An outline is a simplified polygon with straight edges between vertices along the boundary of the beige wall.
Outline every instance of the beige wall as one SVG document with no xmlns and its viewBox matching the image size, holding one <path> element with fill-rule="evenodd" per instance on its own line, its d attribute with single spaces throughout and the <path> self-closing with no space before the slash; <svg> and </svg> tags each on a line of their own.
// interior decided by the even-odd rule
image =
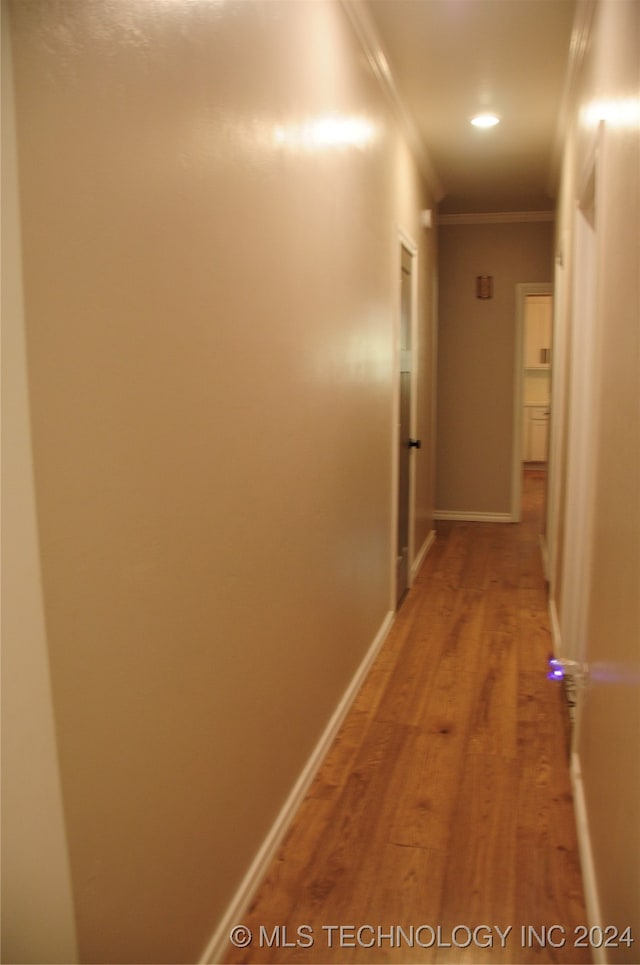
<svg viewBox="0 0 640 965">
<path fill-rule="evenodd" d="M 75 935 L 68 859 L 56 749 L 38 548 L 24 335 L 24 312 L 22 298 L 19 213 L 17 202 L 17 166 L 12 94 L 11 48 L 8 42 L 8 8 L 2 2 L 2 498 L 2 917 L 2 962 L 53 962 L 68 963 L 76 961 Z"/>
<path fill-rule="evenodd" d="M 419 210 L 432 204 L 339 3 L 213 3 L 95 0 L 43 3 L 14 0 L 13 15 L 26 330 L 41 568 L 53 699 L 80 958 L 92 962 L 188 962 L 197 959 L 391 605 L 391 499 L 398 224 L 419 243 L 422 302 L 420 333 L 422 378 L 430 371 L 433 240 L 419 228 Z M 416 551 L 431 527 L 429 446 L 419 452 Z M 418 433 L 427 438 L 430 418 L 427 387 L 421 386 Z"/>
<path fill-rule="evenodd" d="M 640 254 L 640 5 L 626 0 L 605 0 L 596 7 L 588 52 L 566 146 L 558 234 L 568 276 L 572 277 L 573 235 L 573 207 L 584 172 L 591 158 L 598 119 L 604 119 L 596 170 L 597 298 L 596 320 L 598 347 L 596 359 L 597 415 L 593 426 L 595 457 L 593 510 L 595 522 L 591 547 L 592 565 L 584 656 L 590 670 L 577 744 L 602 923 L 634 928 L 635 946 L 608 949 L 609 962 L 637 962 L 640 925 L 640 885 L 638 874 L 640 847 L 640 762 L 637 745 L 640 738 L 640 293 L 638 269 Z M 572 315 L 572 300 L 568 299 L 567 312 L 560 322 L 565 330 L 581 322 Z M 562 586 L 556 583 L 556 603 L 561 614 L 563 609 Z"/>
<path fill-rule="evenodd" d="M 438 511 L 501 514 L 510 514 L 511 504 L 516 318 L 516 284 L 544 282 L 552 280 L 553 228 L 550 222 L 486 224 L 444 224 L 439 227 L 439 285 L 437 438 L 435 507 Z M 476 299 L 476 279 L 477 275 L 493 275 L 495 296 L 489 300 Z"/>
</svg>

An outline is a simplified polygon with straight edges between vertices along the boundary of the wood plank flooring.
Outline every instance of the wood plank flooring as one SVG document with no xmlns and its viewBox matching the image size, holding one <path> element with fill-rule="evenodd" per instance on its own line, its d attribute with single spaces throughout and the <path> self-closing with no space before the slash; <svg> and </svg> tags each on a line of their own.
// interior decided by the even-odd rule
<svg viewBox="0 0 640 965">
<path fill-rule="evenodd" d="M 563 686 L 545 677 L 551 644 L 539 540 L 544 477 L 540 473 L 524 472 L 522 524 L 438 523 L 435 543 L 391 631 L 243 922 L 253 931 L 249 948 L 228 950 L 228 963 L 500 963 L 590 963 L 588 951 L 574 947 L 574 928 L 586 921 L 568 769 L 569 721 Z M 543 941 L 543 927 L 559 926 Z M 538 938 L 525 931 L 522 927 L 534 926 Z"/>
</svg>

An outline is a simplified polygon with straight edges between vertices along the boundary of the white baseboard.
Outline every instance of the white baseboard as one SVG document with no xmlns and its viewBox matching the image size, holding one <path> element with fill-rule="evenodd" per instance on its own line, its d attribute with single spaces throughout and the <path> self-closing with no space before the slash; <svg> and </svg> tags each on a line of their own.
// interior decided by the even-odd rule
<svg viewBox="0 0 640 965">
<path fill-rule="evenodd" d="M 509 523 L 514 522 L 511 513 L 497 513 L 466 511 L 459 511 L 437 510 L 434 513 L 434 519 L 439 520 L 467 521 L 476 522 L 486 522 Z"/>
<path fill-rule="evenodd" d="M 224 959 L 224 955 L 229 943 L 229 934 L 232 927 L 240 922 L 281 843 L 318 769 L 329 749 L 372 664 L 387 636 L 394 621 L 395 612 L 389 611 L 369 648 L 300 774 L 281 810 L 253 860 L 237 891 L 231 900 L 203 954 L 198 965 L 216 965 Z"/>
<path fill-rule="evenodd" d="M 570 769 L 582 876 L 585 894 L 587 921 L 589 928 L 602 925 L 599 897 L 588 822 L 588 817 L 579 757 L 575 751 L 572 755 Z M 592 947 L 592 952 L 594 965 L 608 965 L 608 958 L 605 947 Z"/>
<path fill-rule="evenodd" d="M 425 559 L 435 540 L 436 536 L 435 530 L 431 530 L 424 542 L 411 567 L 411 578 L 412 582 L 415 580 L 423 564 Z"/>
</svg>

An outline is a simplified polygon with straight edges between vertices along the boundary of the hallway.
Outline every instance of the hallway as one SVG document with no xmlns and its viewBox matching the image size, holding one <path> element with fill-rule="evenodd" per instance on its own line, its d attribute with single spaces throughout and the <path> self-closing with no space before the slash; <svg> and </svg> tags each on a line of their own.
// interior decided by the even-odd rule
<svg viewBox="0 0 640 965">
<path fill-rule="evenodd" d="M 244 921 L 253 932 L 253 948 L 229 951 L 228 962 L 589 962 L 588 951 L 574 947 L 574 928 L 586 921 L 568 769 L 569 722 L 563 689 L 545 678 L 550 636 L 539 542 L 544 476 L 527 471 L 523 487 L 523 522 L 518 525 L 439 522 L 437 539 L 379 655 Z M 563 925 L 566 947 L 523 947 L 521 925 Z M 483 930 L 466 948 L 446 947 L 456 926 L 492 925 L 493 948 Z M 390 925 L 416 929 L 413 949 L 399 933 L 389 939 Z M 443 926 L 439 939 L 428 930 L 416 932 L 420 925 Z M 465 928 L 454 933 L 460 946 L 470 942 Z M 342 933 L 322 927 L 341 924 L 357 927 Z M 312 926 L 300 932 L 300 948 L 275 947 L 296 942 L 301 925 Z M 501 941 L 499 935 L 511 925 L 514 929 Z"/>
<path fill-rule="evenodd" d="M 579 961 L 574 925 L 640 936 L 640 501 L 639 0 L 299 0 L 64 0 L 2 0 L 2 867 L 2 961 L 16 965 L 187 965 L 242 961 Z M 539 480 L 528 476 L 524 521 L 516 525 L 523 400 L 546 406 L 541 374 L 551 372 L 546 577 L 541 574 Z M 522 375 L 520 287 L 553 290 L 554 324 Z M 551 630 L 557 655 L 581 663 L 585 685 L 568 773 L 568 707 L 561 686 L 546 679 Z M 638 936 L 591 951 L 597 965 L 638 965 Z M 397 616 L 395 564 L 405 547 L 414 584 Z M 244 917 L 256 934 L 245 949 L 229 949 L 230 932 Z M 327 925 L 363 926 L 358 945 L 346 932 L 329 948 Z M 384 937 L 390 927 L 419 930 L 413 948 Z M 399 454 L 409 452 L 409 492 L 400 500 Z M 520 922 L 539 930 L 522 948 Z M 401 406 L 401 385 L 411 384 L 409 408 Z"/>
</svg>

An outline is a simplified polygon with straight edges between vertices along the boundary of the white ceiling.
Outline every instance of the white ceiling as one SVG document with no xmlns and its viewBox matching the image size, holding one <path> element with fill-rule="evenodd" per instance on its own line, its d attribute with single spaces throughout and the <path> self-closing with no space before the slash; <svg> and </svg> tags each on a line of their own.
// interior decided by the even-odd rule
<svg viewBox="0 0 640 965">
<path fill-rule="evenodd" d="M 552 174 L 558 124 L 569 65 L 575 0 L 367 0 L 368 8 L 401 101 L 413 121 L 443 189 L 442 213 L 551 210 L 554 178 Z M 469 125 L 469 118 L 479 111 L 493 111 L 501 117 L 501 125 L 489 130 L 479 130 Z"/>
</svg>

